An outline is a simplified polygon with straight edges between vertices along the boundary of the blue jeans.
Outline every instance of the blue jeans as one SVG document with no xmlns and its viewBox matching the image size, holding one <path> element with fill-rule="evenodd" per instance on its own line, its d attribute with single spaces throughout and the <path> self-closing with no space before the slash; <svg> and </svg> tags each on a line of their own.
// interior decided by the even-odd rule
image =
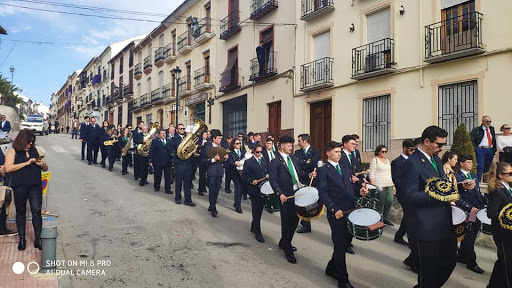
<svg viewBox="0 0 512 288">
<path fill-rule="evenodd" d="M 72 140 L 73 138 L 76 139 L 77 138 L 78 132 L 77 130 L 73 129 L 72 132 Z"/>
<path fill-rule="evenodd" d="M 479 182 L 480 180 L 481 182 L 483 173 L 487 173 L 493 160 L 495 154 L 494 149 L 491 148 L 487 149 L 481 148 L 477 148 L 476 150 L 477 174 L 477 178 Z"/>
</svg>

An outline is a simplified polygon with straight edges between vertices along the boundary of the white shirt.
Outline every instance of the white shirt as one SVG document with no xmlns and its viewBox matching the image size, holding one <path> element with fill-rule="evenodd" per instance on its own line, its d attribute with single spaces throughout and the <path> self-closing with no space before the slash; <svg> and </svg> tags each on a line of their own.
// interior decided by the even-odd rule
<svg viewBox="0 0 512 288">
<path fill-rule="evenodd" d="M 492 146 L 492 142 L 490 143 L 488 142 L 487 135 L 487 129 L 486 127 L 482 125 L 481 127 L 484 132 L 484 134 L 480 143 L 479 146 Z M 492 135 L 490 130 L 489 128 L 489 134 L 492 141 Z"/>
<path fill-rule="evenodd" d="M 350 158 L 351 152 L 349 152 L 344 149 L 343 150 L 343 151 L 346 155 L 348 159 L 350 164 L 352 164 L 351 161 L 351 156 Z"/>
<path fill-rule="evenodd" d="M 303 149 L 304 153 L 304 154 L 308 154 L 307 153 L 310 147 L 310 145 L 306 146 L 308 147 L 303 148 L 304 150 Z"/>
<path fill-rule="evenodd" d="M 403 157 L 407 160 L 409 156 L 405 155 L 406 154 L 401 153 L 402 158 Z"/>
<path fill-rule="evenodd" d="M 294 171 L 295 178 L 297 182 L 297 184 L 293 185 L 293 189 L 296 190 L 300 189 L 299 184 L 300 183 L 299 178 L 292 160 L 293 173 Z M 288 159 L 289 155 L 285 154 L 286 153 L 279 152 L 283 158 L 285 162 L 287 165 L 288 167 Z"/>
<path fill-rule="evenodd" d="M 508 183 L 500 181 L 501 184 L 506 187 L 507 190 L 510 190 L 510 187 Z"/>
<path fill-rule="evenodd" d="M 273 151 L 271 150 L 266 150 L 267 153 L 270 161 L 274 158 L 275 158 L 275 154 L 274 156 L 273 154 Z M 273 155 L 273 157 L 271 156 Z"/>
<path fill-rule="evenodd" d="M 332 165 L 334 165 L 332 166 L 336 168 L 337 165 L 339 165 L 339 163 L 337 163 L 331 160 L 328 160 L 328 164 L 329 163 Z M 341 167 L 340 168 L 341 170 Z"/>
<path fill-rule="evenodd" d="M 418 147 L 418 149 L 416 150 L 418 150 L 424 154 L 426 158 L 430 161 L 433 156 L 428 155 L 428 154 L 423 151 Z"/>
<path fill-rule="evenodd" d="M 502 135 L 496 138 L 497 150 L 499 152 L 503 152 L 503 148 L 505 147 L 512 146 L 512 135 L 506 136 Z"/>
<path fill-rule="evenodd" d="M 2 128 L 3 128 L 7 120 L 3 121 L 2 122 L 1 124 Z"/>
<path fill-rule="evenodd" d="M 214 143 L 212 143 L 213 148 L 214 147 L 218 147 L 218 145 Z M 215 163 L 216 161 L 213 157 L 211 160 L 212 163 Z"/>
</svg>

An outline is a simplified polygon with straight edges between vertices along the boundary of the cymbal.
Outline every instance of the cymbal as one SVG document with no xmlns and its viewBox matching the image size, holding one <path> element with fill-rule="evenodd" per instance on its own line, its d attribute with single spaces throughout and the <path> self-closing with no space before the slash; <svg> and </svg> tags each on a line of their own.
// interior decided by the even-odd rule
<svg viewBox="0 0 512 288">
<path fill-rule="evenodd" d="M 220 147 L 214 147 L 209 149 L 207 153 L 207 157 L 208 159 L 212 159 L 218 154 L 221 159 L 221 161 L 222 161 L 226 160 L 224 158 L 227 153 L 226 149 L 223 148 L 219 146 Z"/>
</svg>

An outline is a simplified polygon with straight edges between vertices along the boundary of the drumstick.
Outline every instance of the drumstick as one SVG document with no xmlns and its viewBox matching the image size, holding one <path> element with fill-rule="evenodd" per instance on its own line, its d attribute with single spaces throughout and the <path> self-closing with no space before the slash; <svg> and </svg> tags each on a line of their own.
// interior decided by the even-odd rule
<svg viewBox="0 0 512 288">
<path fill-rule="evenodd" d="M 314 178 L 315 177 L 311 178 L 309 186 L 310 188 L 312 185 L 312 183 L 314 179 Z M 313 173 L 315 173 L 317 168 L 315 166 Z"/>
<path fill-rule="evenodd" d="M 304 194 L 300 194 L 286 197 L 286 199 L 289 199 L 301 196 L 306 195 L 306 193 L 302 193 Z"/>
</svg>

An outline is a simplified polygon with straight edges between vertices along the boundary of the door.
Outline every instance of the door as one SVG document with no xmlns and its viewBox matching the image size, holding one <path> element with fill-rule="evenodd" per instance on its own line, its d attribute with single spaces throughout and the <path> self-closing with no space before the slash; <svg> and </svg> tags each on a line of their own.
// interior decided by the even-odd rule
<svg viewBox="0 0 512 288">
<path fill-rule="evenodd" d="M 441 32 L 442 33 L 441 50 L 443 54 L 455 52 L 473 47 L 477 44 L 477 32 L 475 6 L 474 0 L 473 0 L 441 10 L 442 23 Z"/>
<path fill-rule="evenodd" d="M 247 96 L 246 95 L 239 97 L 223 102 L 223 135 L 236 135 L 243 132 L 244 136 L 247 132 Z"/>
<path fill-rule="evenodd" d="M 311 145 L 316 149 L 323 152 L 325 144 L 332 140 L 331 137 L 331 118 L 332 100 L 322 102 L 312 103 L 310 109 L 310 125 Z M 325 153 L 321 153 L 321 158 L 325 163 L 326 157 Z"/>
<path fill-rule="evenodd" d="M 163 117 L 163 109 L 159 109 L 157 113 L 158 116 L 157 117 L 160 127 L 166 127 L 164 126 Z"/>
<path fill-rule="evenodd" d="M 280 137 L 281 127 L 281 102 L 274 102 L 276 103 L 272 103 L 268 104 L 269 114 L 269 120 L 268 129 L 269 133 L 273 135 L 276 140 Z"/>
<path fill-rule="evenodd" d="M 315 63 L 308 69 L 313 69 L 314 73 L 312 74 L 311 71 L 305 71 L 305 75 L 309 75 L 313 75 L 313 79 L 308 79 L 307 84 L 314 85 L 318 83 L 322 83 L 326 81 L 328 77 L 330 65 L 330 60 L 325 58 L 330 57 L 330 31 L 314 36 L 314 57 Z"/>
<path fill-rule="evenodd" d="M 232 12 L 237 12 L 239 9 L 239 0 L 230 0 L 229 11 L 230 16 L 229 16 L 228 20 L 228 24 L 229 30 L 230 30 L 237 26 L 239 21 L 238 17 L 238 13 L 234 13 Z"/>
</svg>

